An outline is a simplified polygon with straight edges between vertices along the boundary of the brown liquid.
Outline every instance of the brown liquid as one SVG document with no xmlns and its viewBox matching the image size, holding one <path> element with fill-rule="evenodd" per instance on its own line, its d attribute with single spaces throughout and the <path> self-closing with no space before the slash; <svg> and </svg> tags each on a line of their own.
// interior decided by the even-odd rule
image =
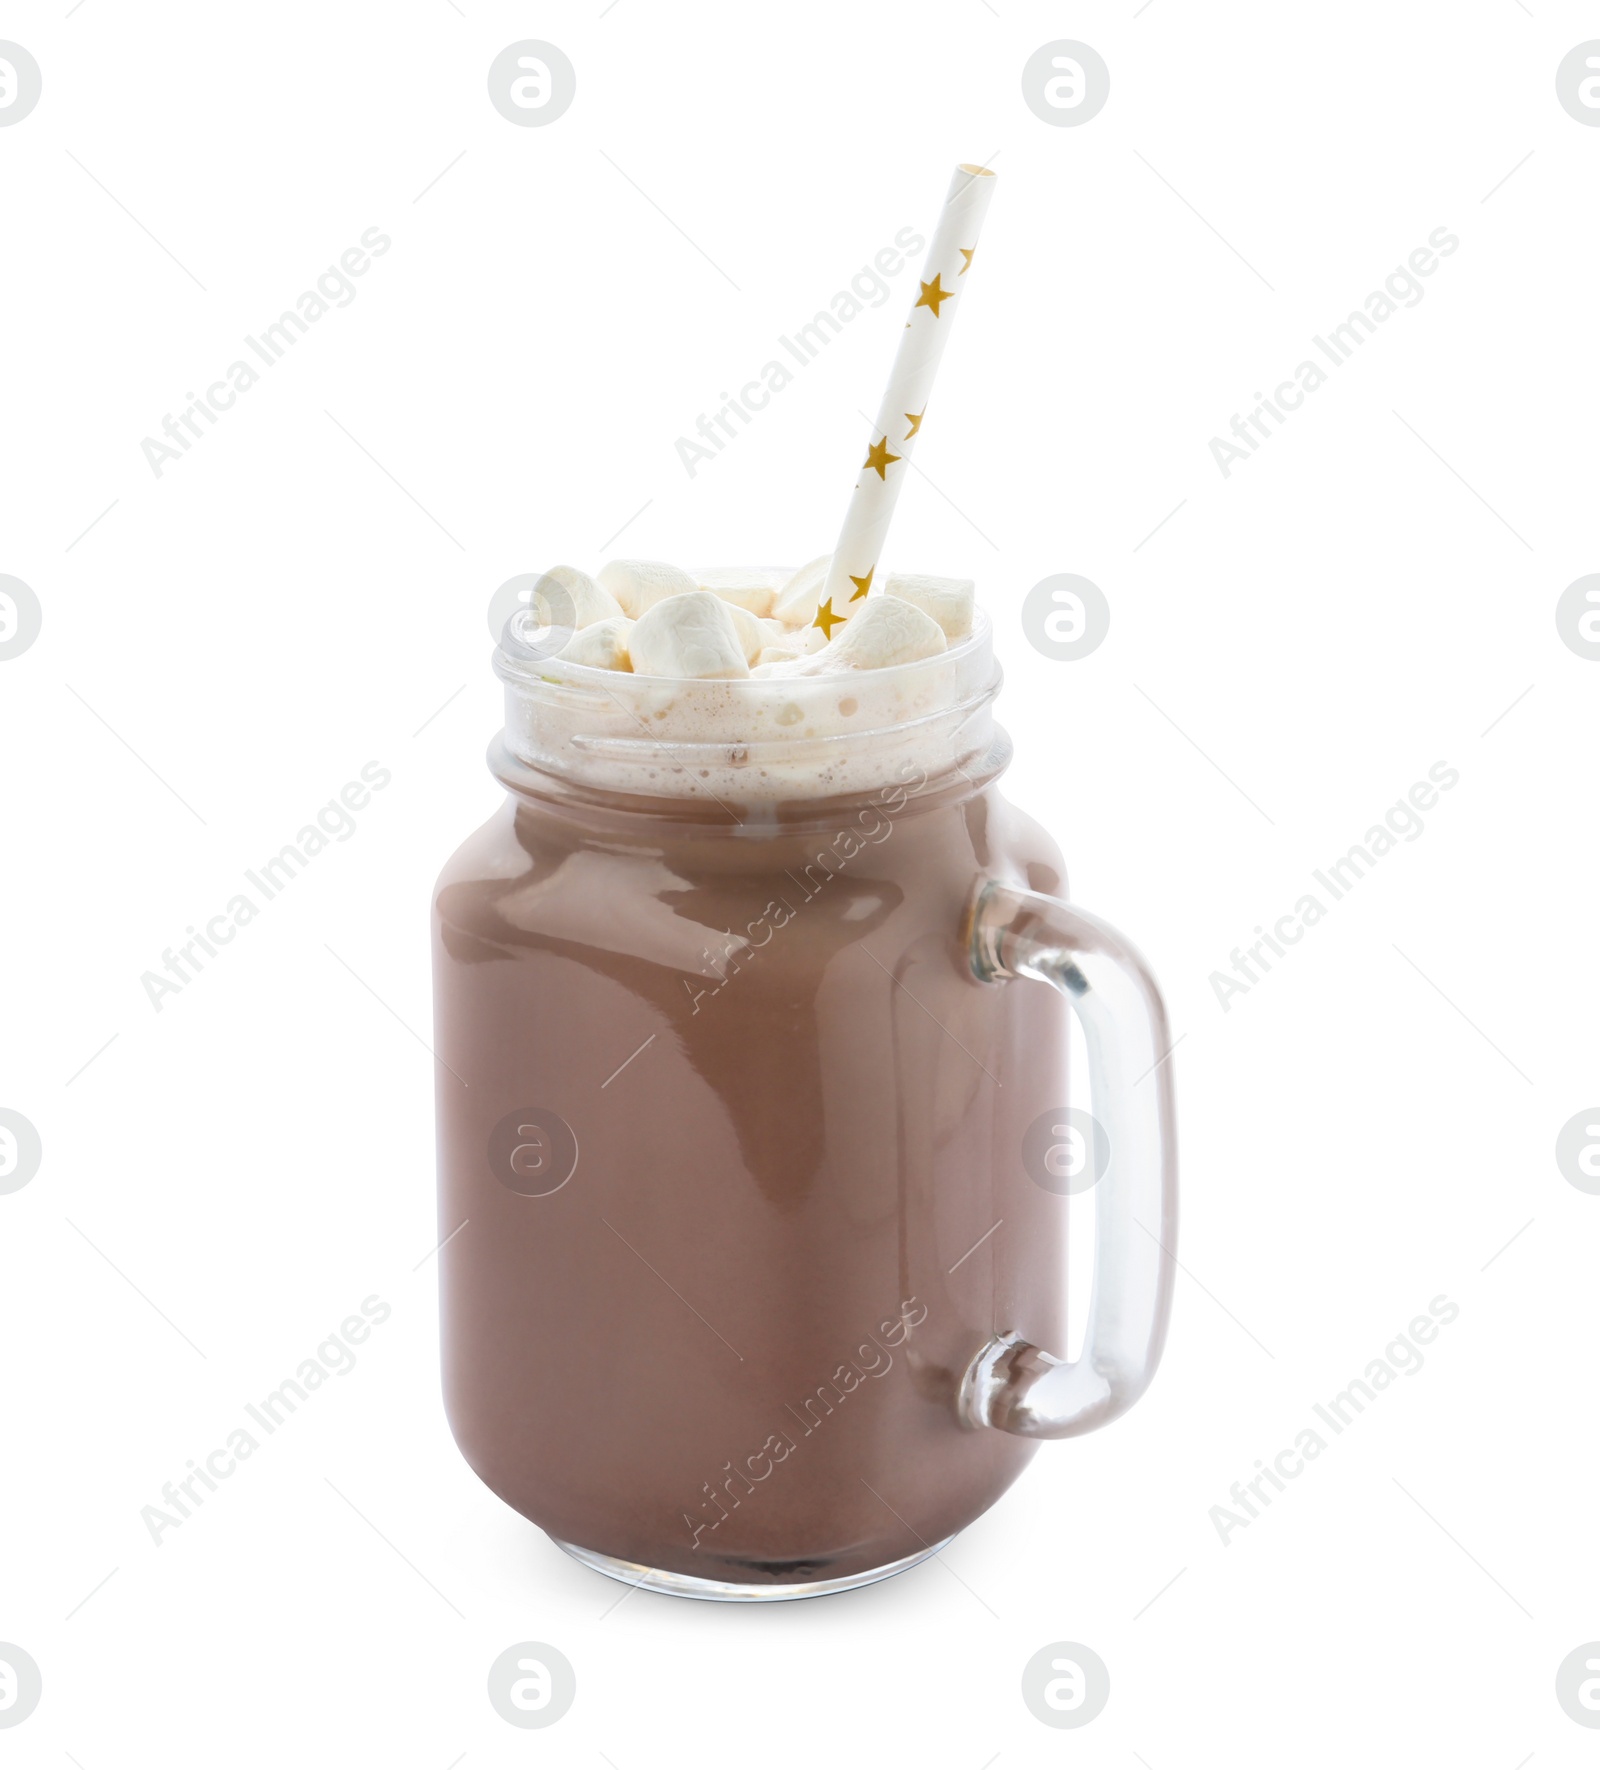
<svg viewBox="0 0 1600 1770">
<path fill-rule="evenodd" d="M 453 857 L 436 888 L 435 941 L 441 1212 L 441 1264 L 445 1406 L 461 1452 L 492 1491 L 554 1536 L 616 1558 L 702 1578 L 753 1584 L 836 1579 L 903 1559 L 963 1528 L 992 1504 L 1032 1456 L 1032 1441 L 957 1424 L 958 1376 L 992 1335 L 1012 1329 L 1063 1354 L 1062 1201 L 1028 1179 L 1019 1150 L 1029 1123 L 1066 1099 L 1064 1003 L 1043 985 L 979 985 L 966 967 L 962 918 L 980 876 L 1063 891 L 1056 847 L 992 788 L 801 808 L 737 830 L 714 807 L 681 824 L 589 794 L 581 806 L 522 791 Z M 520 1196 L 495 1176 L 487 1150 L 495 1127 L 528 1107 L 560 1114 L 578 1141 L 573 1178 L 547 1196 Z M 729 929 L 752 943 L 726 961 Z"/>
</svg>

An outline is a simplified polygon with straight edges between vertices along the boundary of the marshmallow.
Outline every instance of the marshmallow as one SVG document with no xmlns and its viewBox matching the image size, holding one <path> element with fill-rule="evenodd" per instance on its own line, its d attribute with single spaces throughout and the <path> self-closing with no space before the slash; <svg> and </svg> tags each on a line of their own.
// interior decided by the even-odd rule
<svg viewBox="0 0 1600 1770">
<path fill-rule="evenodd" d="M 821 643 L 822 639 L 820 631 L 814 628 L 791 631 L 780 622 L 769 618 L 758 622 L 763 634 L 762 647 L 753 661 L 753 665 L 796 661 L 808 651 L 817 648 L 809 644 L 808 636 Z"/>
<path fill-rule="evenodd" d="M 604 565 L 598 574 L 598 584 L 615 599 L 621 613 L 635 619 L 662 599 L 696 590 L 696 584 L 687 572 L 676 566 L 663 562 L 633 560 L 613 560 Z"/>
<path fill-rule="evenodd" d="M 601 621 L 620 617 L 623 611 L 613 596 L 599 586 L 587 573 L 569 565 L 557 565 L 544 573 L 541 582 L 548 580 L 565 592 L 572 604 L 569 621 L 568 611 L 559 607 L 559 599 L 550 598 L 551 606 L 541 611 L 541 615 L 548 615 L 556 625 L 569 625 L 578 630 Z"/>
<path fill-rule="evenodd" d="M 763 647 L 785 651 L 794 656 L 804 656 L 821 650 L 827 642 L 821 630 L 813 625 L 792 630 L 780 628 L 778 632 L 767 634 L 763 640 Z"/>
<path fill-rule="evenodd" d="M 774 642 L 774 636 L 767 631 L 768 626 L 777 624 L 764 622 L 740 605 L 718 596 L 732 620 L 747 662 L 754 663 L 763 648 Z"/>
<path fill-rule="evenodd" d="M 770 616 L 777 593 L 793 573 L 755 567 L 717 567 L 703 569 L 697 575 L 698 587 L 712 593 L 757 617 Z"/>
<path fill-rule="evenodd" d="M 910 663 L 947 650 L 944 632 L 932 617 L 910 603 L 887 595 L 869 597 L 821 651 L 807 658 L 799 670 L 804 675 L 826 674 L 836 670 L 868 670 Z"/>
<path fill-rule="evenodd" d="M 973 581 L 948 579 L 918 574 L 890 574 L 884 586 L 886 594 L 911 603 L 933 618 L 951 640 L 965 637 L 972 629 L 975 587 Z"/>
<path fill-rule="evenodd" d="M 788 628 L 800 628 L 813 621 L 817 612 L 820 597 L 831 563 L 831 554 L 815 559 L 795 572 L 779 592 L 772 612 Z"/>
<path fill-rule="evenodd" d="M 629 651 L 636 675 L 687 679 L 747 678 L 751 673 L 731 606 L 710 592 L 694 589 L 653 602 L 636 622 L 629 637 Z"/>
<path fill-rule="evenodd" d="M 631 670 L 629 638 L 633 623 L 619 615 L 590 624 L 575 635 L 557 655 L 563 660 L 596 668 L 627 672 Z"/>
</svg>

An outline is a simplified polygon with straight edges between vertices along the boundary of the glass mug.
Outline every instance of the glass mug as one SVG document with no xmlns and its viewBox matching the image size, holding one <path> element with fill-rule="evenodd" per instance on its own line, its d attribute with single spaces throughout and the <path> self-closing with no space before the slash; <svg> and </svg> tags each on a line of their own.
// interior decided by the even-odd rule
<svg viewBox="0 0 1600 1770">
<path fill-rule="evenodd" d="M 1147 968 L 1123 936 L 1067 902 L 1059 850 L 996 790 L 1010 744 L 991 716 L 999 681 L 987 621 L 941 656 L 848 680 L 754 681 L 657 684 L 556 661 L 526 610 L 510 621 L 494 660 L 506 689 L 506 728 L 489 753 L 508 802 L 444 868 L 434 898 L 443 1378 L 448 1419 L 464 1458 L 493 1491 L 588 1566 L 653 1590 L 717 1599 L 784 1599 L 850 1589 L 915 1565 L 994 1504 L 1045 1440 L 1099 1427 L 1131 1405 L 1154 1374 L 1169 1317 L 1176 1221 L 1173 1102 L 1165 1012 Z M 1064 1361 L 1067 1194 L 1095 1183 L 1095 1277 L 1081 1354 Z M 1095 1122 L 1065 1116 L 1068 1007 L 1085 1031 Z"/>
</svg>

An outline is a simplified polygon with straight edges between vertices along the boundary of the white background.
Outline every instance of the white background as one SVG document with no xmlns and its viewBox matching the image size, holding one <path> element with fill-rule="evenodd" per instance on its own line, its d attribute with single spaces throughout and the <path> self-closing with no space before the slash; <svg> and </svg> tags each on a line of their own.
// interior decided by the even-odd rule
<svg viewBox="0 0 1600 1770">
<path fill-rule="evenodd" d="M 4 1744 L 14 1764 L 590 1765 L 883 1763 L 1122 1766 L 1593 1763 L 1599 1743 L 1556 1704 L 1557 1663 L 1600 1632 L 1594 1412 L 1599 1203 L 1561 1178 L 1554 1138 L 1595 1099 L 1594 740 L 1600 669 L 1560 643 L 1554 602 L 1595 560 L 1596 131 L 1556 103 L 1555 66 L 1600 16 L 1566 0 L 1266 4 L 707 3 L 161 5 L 22 1 L 0 23 L 43 67 L 39 108 L 0 136 L 4 396 L 1 562 L 43 605 L 39 642 L 0 669 L 5 905 L 0 1101 L 38 1126 L 44 1165 L 0 1206 L 5 1498 L 0 1629 L 43 1667 L 44 1702 Z M 452 1447 L 437 1398 L 427 900 L 436 869 L 499 799 L 481 756 L 498 720 L 484 603 L 512 573 L 624 552 L 683 561 L 804 560 L 830 546 L 910 292 L 911 271 L 692 481 L 673 446 L 905 225 L 927 234 L 956 160 L 991 160 L 1002 179 L 891 543 L 894 565 L 976 577 L 1001 637 L 1014 796 L 1063 840 L 1077 898 L 1134 935 L 1164 984 L 1179 1045 L 1184 1267 L 1165 1367 L 1136 1411 L 1102 1435 L 1043 1448 L 1024 1479 L 936 1563 L 852 1596 L 752 1609 L 631 1595 L 572 1563 L 478 1484 Z M 139 1515 L 373 1292 L 393 1306 L 351 1374 L 333 1381 L 157 1549 Z M 374 758 L 394 779 L 335 844 L 158 1015 L 139 979 Z M 336 309 L 159 480 L 139 445 L 372 226 L 394 244 Z M 1461 247 L 1285 427 L 1224 480 L 1207 445 L 1440 226 Z M 1461 783 L 1260 985 L 1222 1011 L 1209 978 L 1442 759 Z M 1223 1546 L 1208 1515 L 1442 1292 L 1461 1317 L 1269 1510 Z M 552 1730 L 514 1732 L 484 1698 L 490 1660 L 525 1639 L 555 1643 L 577 1668 L 578 1701 Z M 1112 606 L 1110 639 L 1076 665 L 1038 657 L 1017 622 L 1027 588 L 1060 570 L 1092 577 Z M 486 99 L 491 58 L 526 36 L 558 43 L 577 68 L 577 102 L 551 127 L 513 128 Z M 1111 1703 L 1079 1733 L 1049 1731 L 1021 1703 L 1023 1663 L 1056 1640 L 1088 1643 L 1110 1667 Z M 1111 67 L 1111 101 L 1083 127 L 1047 127 L 1021 101 L 1024 60 L 1061 36 L 1090 42 Z"/>
</svg>

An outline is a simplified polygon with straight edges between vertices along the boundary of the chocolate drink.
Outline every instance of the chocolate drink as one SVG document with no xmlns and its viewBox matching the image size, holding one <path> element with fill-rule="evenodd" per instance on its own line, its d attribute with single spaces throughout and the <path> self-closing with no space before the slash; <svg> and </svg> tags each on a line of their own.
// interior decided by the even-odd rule
<svg viewBox="0 0 1600 1770">
<path fill-rule="evenodd" d="M 695 1596 L 792 1596 L 864 1582 L 921 1558 L 983 1512 L 1016 1478 L 1040 1438 L 1084 1429 L 1126 1406 L 1153 1368 L 1166 1312 L 1160 1284 L 1121 1317 L 1150 1316 L 1149 1345 L 1063 1367 L 1065 1190 L 1028 1171 L 1024 1139 L 1066 1099 L 1065 995 L 979 976 L 1054 975 L 1029 966 L 975 973 L 972 906 L 986 880 L 1069 917 L 1058 849 L 995 789 L 1009 746 L 989 718 L 996 681 L 985 632 L 944 658 L 795 689 L 790 702 L 761 682 L 630 685 L 620 714 L 592 689 L 599 672 L 496 655 L 508 688 L 508 731 L 490 756 L 509 801 L 445 867 L 434 901 L 444 1390 L 451 1427 L 467 1461 L 493 1491 L 592 1566 Z M 1086 1389 L 1054 1414 L 1038 1398 L 1068 1379 Z M 1155 1273 L 1140 1244 L 1120 1259 Z"/>
<path fill-rule="evenodd" d="M 1064 1005 L 1045 992 L 1002 991 L 973 979 L 960 938 L 972 879 L 994 873 L 1057 892 L 1061 860 L 1046 836 L 998 797 L 960 781 L 922 798 L 795 808 L 757 840 L 719 817 L 668 831 L 657 814 L 514 800 L 452 859 L 436 892 L 443 1234 L 467 1221 L 444 1250 L 445 1392 L 456 1441 L 487 1486 L 558 1539 L 641 1565 L 732 1582 L 825 1580 L 898 1561 L 948 1537 L 991 1505 L 1033 1453 L 1025 1439 L 958 1430 L 951 1410 L 958 1375 L 994 1332 L 1010 1327 L 1059 1345 L 1060 1200 L 1033 1184 L 1018 1158 L 1024 1132 L 1064 1091 Z M 495 1124 L 521 1103 L 555 1111 L 575 1133 L 579 1160 L 570 1182 L 546 1197 L 519 1197 L 493 1175 L 485 1153 Z M 761 944 L 720 964 L 732 929 Z"/>
</svg>

